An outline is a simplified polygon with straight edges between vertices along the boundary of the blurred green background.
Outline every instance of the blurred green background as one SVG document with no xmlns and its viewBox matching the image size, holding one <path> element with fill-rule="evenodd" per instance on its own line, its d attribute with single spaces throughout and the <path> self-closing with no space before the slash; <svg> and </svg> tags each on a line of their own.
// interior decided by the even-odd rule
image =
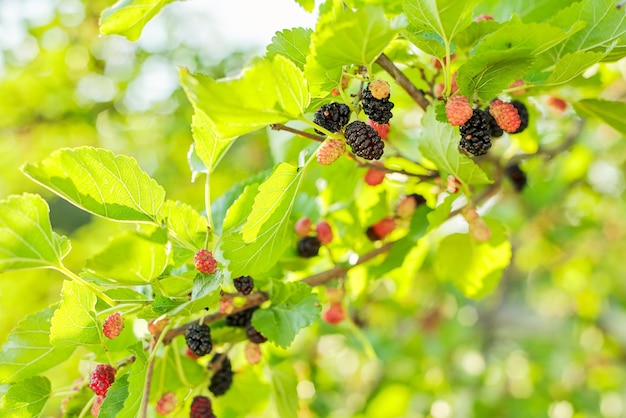
<svg viewBox="0 0 626 418">
<path fill-rule="evenodd" d="M 355 268 L 351 312 L 363 327 L 358 329 L 348 323 L 335 328 L 323 323 L 304 333 L 289 351 L 300 379 L 301 417 L 549 417 L 626 417 L 626 201 L 625 197 L 626 143 L 623 137 L 609 128 L 588 120 L 575 146 L 551 159 L 535 158 L 522 163 L 529 176 L 529 186 L 518 195 L 508 183 L 490 210 L 490 215 L 506 222 L 515 254 L 496 292 L 481 301 L 468 300 L 450 285 L 437 282 L 428 241 L 413 253 L 413 270 L 397 269 L 370 283 Z M 18 169 L 24 162 L 41 160 L 59 147 L 98 146 L 131 156 L 167 190 L 169 198 L 182 200 L 200 209 L 203 205 L 203 185 L 192 183 L 186 157 L 191 141 L 190 125 L 192 110 L 177 83 L 177 65 L 219 77 L 237 74 L 250 58 L 264 51 L 258 45 L 222 44 L 212 25 L 210 2 L 193 2 L 184 10 L 181 3 L 166 8 L 137 43 L 98 35 L 98 15 L 111 2 L 66 0 L 0 1 L 0 198 L 23 192 L 41 193 L 49 202 L 54 229 L 71 237 L 73 248 L 66 265 L 79 271 L 85 258 L 123 225 L 91 218 L 24 177 Z M 62 276 L 45 270 L 2 274 L 0 278 L 0 344 L 19 319 L 58 300 Z M 213 177 L 212 195 L 219 196 L 234 183 L 273 165 L 280 157 L 280 146 L 270 144 L 265 129 L 237 142 Z M 601 68 L 590 87 L 563 88 L 562 96 L 572 101 L 590 93 L 616 100 L 624 98 L 626 65 L 622 62 Z M 542 144 L 559 143 L 575 123 L 572 111 L 556 115 L 539 96 L 535 101 L 536 134 Z M 378 358 L 363 355 L 363 339 L 369 341 Z M 230 30 L 237 32 L 237 17 L 233 15 Z"/>
</svg>

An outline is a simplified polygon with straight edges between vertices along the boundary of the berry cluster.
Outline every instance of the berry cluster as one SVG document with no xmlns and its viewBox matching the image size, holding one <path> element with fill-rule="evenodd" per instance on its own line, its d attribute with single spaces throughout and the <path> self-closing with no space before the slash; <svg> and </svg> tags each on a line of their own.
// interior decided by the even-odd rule
<svg viewBox="0 0 626 418">
<path fill-rule="evenodd" d="M 352 152 L 358 156 L 370 160 L 377 160 L 382 157 L 384 150 L 384 143 L 376 130 L 364 122 L 360 121 L 354 121 L 347 126 L 345 130 L 345 136 L 347 144 L 352 148 Z"/>
<path fill-rule="evenodd" d="M 201 396 L 194 397 L 191 405 L 190 414 L 190 418 L 215 418 L 212 408 L 212 404 L 209 398 Z"/>
<path fill-rule="evenodd" d="M 222 354 L 216 353 L 208 366 L 209 369 L 215 369 L 214 374 L 212 375 L 208 389 L 213 395 L 218 396 L 223 395 L 231 387 L 233 380 L 233 375 L 232 366 L 230 361 L 226 354 Z"/>
<path fill-rule="evenodd" d="M 491 147 L 491 129 L 485 116 L 485 112 L 479 109 L 474 109 L 471 118 L 464 124 L 460 128 L 461 137 L 460 148 L 464 151 L 478 156 L 486 154 Z"/>
<path fill-rule="evenodd" d="M 393 116 L 391 110 L 394 106 L 393 102 L 389 101 L 390 95 L 390 84 L 383 80 L 375 80 L 367 85 L 362 92 L 362 97 L 361 102 L 364 113 L 373 121 L 379 124 L 387 124 L 392 117 Z"/>
<path fill-rule="evenodd" d="M 333 234 L 332 229 L 329 223 L 325 221 L 318 222 L 315 226 L 315 235 L 310 235 L 312 231 L 312 223 L 308 217 L 302 217 L 295 224 L 294 229 L 297 235 L 302 238 L 298 241 L 297 248 L 298 254 L 302 257 L 309 258 L 317 256 L 322 245 L 329 244 L 333 239 Z"/>
<path fill-rule="evenodd" d="M 348 124 L 351 112 L 350 108 L 346 105 L 335 102 L 321 106 L 314 115 L 313 122 L 331 132 L 339 132 Z M 315 131 L 320 135 L 324 135 L 324 133 L 316 129 Z"/>
<path fill-rule="evenodd" d="M 116 312 L 108 316 L 105 320 L 103 324 L 103 333 L 108 339 L 113 339 L 119 336 L 124 327 L 124 322 L 122 317 L 120 313 Z"/>
<path fill-rule="evenodd" d="M 92 373 L 90 378 L 90 382 L 89 386 L 93 391 L 96 395 L 104 397 L 108 390 L 115 380 L 116 370 L 114 367 L 108 364 L 98 364 Z"/>
<path fill-rule="evenodd" d="M 212 274 L 216 272 L 217 268 L 217 262 L 213 256 L 212 252 L 208 251 L 204 249 L 200 249 L 194 256 L 194 263 L 195 267 L 200 273 L 205 274 Z"/>
<path fill-rule="evenodd" d="M 210 353 L 213 347 L 210 328 L 207 324 L 193 324 L 185 331 L 185 338 L 187 345 L 194 355 L 200 357 Z"/>
<path fill-rule="evenodd" d="M 249 276 L 242 276 L 237 278 L 233 279 L 234 287 L 235 285 L 236 290 L 244 295 L 249 295 L 254 288 L 254 283 L 253 279 Z"/>
</svg>

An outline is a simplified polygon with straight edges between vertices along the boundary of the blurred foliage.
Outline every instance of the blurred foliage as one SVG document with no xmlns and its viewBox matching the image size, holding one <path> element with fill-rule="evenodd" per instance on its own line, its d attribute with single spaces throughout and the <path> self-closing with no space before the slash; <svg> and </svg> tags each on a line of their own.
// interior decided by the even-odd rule
<svg viewBox="0 0 626 418">
<path fill-rule="evenodd" d="M 334 327 L 322 322 L 300 333 L 288 351 L 263 346 L 271 372 L 287 357 L 297 374 L 300 417 L 434 417 L 489 417 L 614 418 L 626 416 L 626 270 L 622 257 L 626 257 L 626 143 L 623 136 L 605 125 L 587 119 L 573 146 L 553 155 L 532 157 L 521 164 L 530 179 L 520 194 L 506 181 L 500 194 L 487 205 L 488 216 L 507 225 L 514 257 L 495 292 L 482 300 L 469 300 L 450 284 L 437 281 L 434 251 L 441 236 L 461 227 L 453 222 L 420 243 L 399 266 L 371 280 L 363 267 L 355 268 L 346 282 L 351 320 Z M 50 201 L 53 229 L 71 236 L 73 247 L 66 266 L 80 270 L 82 261 L 101 250 L 108 237 L 129 227 L 89 216 L 28 180 L 18 168 L 26 162 L 40 161 L 58 148 L 91 145 L 129 155 L 167 190 L 169 199 L 180 199 L 199 209 L 204 206 L 203 183 L 192 183 L 186 155 L 192 141 L 190 128 L 192 109 L 177 82 L 176 65 L 220 78 L 239 70 L 251 55 L 249 51 L 236 51 L 220 62 L 193 43 L 166 41 L 158 48 L 116 37 L 98 37 L 98 15 L 110 2 L 49 2 L 46 13 L 14 22 L 17 29 L 0 44 L 0 197 L 27 191 L 42 193 Z M 219 197 L 234 184 L 272 166 L 274 161 L 294 160 L 306 141 L 291 141 L 287 150 L 283 133 L 260 130 L 238 139 L 212 176 L 212 196 Z M 58 301 L 62 275 L 46 270 L 8 273 L 0 277 L 0 344 L 19 320 Z M 533 129 L 514 140 L 555 150 L 578 127 L 572 107 L 559 114 L 548 104 L 548 95 L 533 97 Z M 616 100 L 624 99 L 626 64 L 623 60 L 615 64 L 601 65 L 571 86 L 550 93 L 569 101 L 592 96 Z M 308 184 L 302 192 L 311 196 L 319 192 L 323 203 L 314 208 L 296 203 L 295 214 L 345 222 L 345 213 L 326 206 L 340 199 Z M 53 391 L 71 385 L 87 354 L 78 349 L 70 360 L 45 374 L 53 378 Z M 375 195 L 361 180 L 366 170 L 350 166 L 344 179 L 332 171 L 314 171 L 321 178 L 345 183 L 346 188 L 363 188 L 363 201 Z M 240 381 L 256 388 L 257 398 L 267 397 L 266 377 L 259 370 L 247 369 Z M 218 407 L 237 411 L 237 397 L 250 389 L 241 385 Z M 164 12 L 161 30 L 171 33 L 182 17 Z M 52 400 L 45 416 L 56 416 L 60 399 Z M 0 3 L 1 18 L 18 2 Z M 416 123 L 407 116 L 396 124 L 410 129 Z M 412 139 L 390 136 L 399 149 Z M 398 93 L 397 107 L 408 107 L 409 98 Z M 393 180 L 385 180 L 388 193 L 394 194 Z M 431 201 L 436 192 L 424 191 Z M 455 254 L 448 254 L 450 264 L 455 262 Z"/>
</svg>

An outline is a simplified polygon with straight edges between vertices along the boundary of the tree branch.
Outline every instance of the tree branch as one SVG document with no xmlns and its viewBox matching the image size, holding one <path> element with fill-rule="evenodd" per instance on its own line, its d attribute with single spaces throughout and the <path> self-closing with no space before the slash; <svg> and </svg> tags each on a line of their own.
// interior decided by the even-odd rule
<svg viewBox="0 0 626 418">
<path fill-rule="evenodd" d="M 271 124 L 269 125 L 272 130 L 280 130 L 290 132 L 302 137 L 306 138 L 311 139 L 318 142 L 323 142 L 326 137 L 309 133 L 293 128 L 287 126 L 282 124 Z"/>
<path fill-rule="evenodd" d="M 425 111 L 430 103 L 426 98 L 424 92 L 416 87 L 394 63 L 383 53 L 378 58 L 376 61 L 379 65 L 393 77 L 397 84 L 401 86 L 418 105 Z"/>
</svg>

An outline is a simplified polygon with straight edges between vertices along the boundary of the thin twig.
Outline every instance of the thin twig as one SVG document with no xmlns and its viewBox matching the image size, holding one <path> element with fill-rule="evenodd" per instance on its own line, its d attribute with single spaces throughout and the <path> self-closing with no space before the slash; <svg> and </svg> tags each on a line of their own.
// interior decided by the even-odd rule
<svg viewBox="0 0 626 418">
<path fill-rule="evenodd" d="M 155 357 L 151 355 L 151 358 L 149 362 L 147 371 L 146 376 L 144 391 L 141 406 L 141 418 L 148 418 L 148 412 L 147 412 L 149 400 L 151 385 L 152 378 L 155 364 Z M 155 350 L 154 339 L 150 346 L 151 350 Z"/>
<path fill-rule="evenodd" d="M 270 128 L 274 130 L 280 130 L 290 132 L 302 137 L 314 140 L 314 141 L 323 142 L 325 138 L 324 136 L 317 135 L 309 133 L 293 128 L 287 126 L 282 124 L 269 124 Z"/>
<path fill-rule="evenodd" d="M 430 103 L 422 90 L 418 89 L 394 63 L 383 53 L 377 58 L 376 62 L 393 77 L 397 84 L 401 86 L 418 105 L 425 111 Z"/>
<path fill-rule="evenodd" d="M 522 154 L 513 156 L 508 162 L 509 165 L 516 164 L 524 160 L 535 157 L 540 156 L 550 159 L 562 153 L 572 147 L 575 143 L 583 129 L 585 124 L 585 119 L 579 119 L 574 127 L 561 144 L 553 148 L 539 147 L 536 153 L 532 154 Z"/>
</svg>

